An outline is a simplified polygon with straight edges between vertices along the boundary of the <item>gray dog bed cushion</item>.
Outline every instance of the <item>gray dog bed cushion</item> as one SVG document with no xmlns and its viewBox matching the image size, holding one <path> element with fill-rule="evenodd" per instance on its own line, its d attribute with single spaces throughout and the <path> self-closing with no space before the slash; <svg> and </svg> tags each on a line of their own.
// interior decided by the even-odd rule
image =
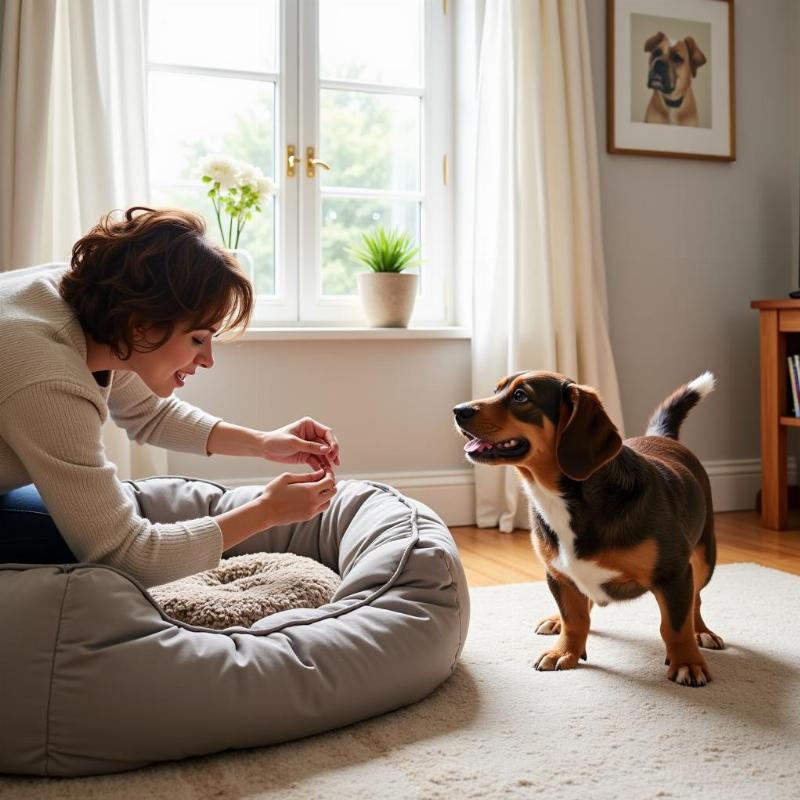
<svg viewBox="0 0 800 800">
<path fill-rule="evenodd" d="M 221 560 L 219 567 L 149 589 L 151 596 L 168 615 L 186 623 L 216 629 L 238 626 L 249 627 L 258 620 L 276 612 L 297 608 L 316 608 L 330 601 L 341 581 L 336 573 L 313 559 L 288 553 L 254 553 Z"/>
<path fill-rule="evenodd" d="M 455 544 L 443 522 L 429 509 L 378 483 L 343 481 L 329 508 L 310 522 L 276 527 L 255 536 L 225 555 L 235 556 L 251 552 L 292 553 L 315 560 L 340 575 L 341 583 L 329 602 L 317 609 L 295 608 L 265 616 L 249 628 L 212 629 L 185 624 L 168 616 L 140 584 L 113 568 L 86 564 L 55 566 L 0 565 L 0 772 L 40 775 L 71 776 L 114 772 L 189 756 L 278 743 L 339 727 L 421 700 L 451 675 L 463 646 L 469 619 L 468 589 Z M 215 486 L 200 498 L 212 510 L 227 498 L 238 504 L 256 496 L 261 487 L 240 487 L 228 491 Z M 167 485 L 176 510 L 187 492 L 197 499 L 197 483 Z"/>
</svg>

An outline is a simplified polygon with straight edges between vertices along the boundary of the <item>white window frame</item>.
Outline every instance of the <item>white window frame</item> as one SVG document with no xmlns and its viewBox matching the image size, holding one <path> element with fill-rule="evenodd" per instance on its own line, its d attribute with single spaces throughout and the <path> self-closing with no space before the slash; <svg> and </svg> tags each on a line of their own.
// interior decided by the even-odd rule
<svg viewBox="0 0 800 800">
<path fill-rule="evenodd" d="M 275 205 L 275 295 L 259 295 L 251 325 L 257 327 L 272 325 L 292 326 L 359 324 L 362 320 L 358 296 L 328 297 L 321 296 L 321 177 L 306 178 L 305 149 L 312 145 L 322 161 L 326 155 L 319 151 L 319 101 L 321 88 L 342 88 L 420 97 L 422 102 L 421 135 L 421 190 L 416 192 L 327 188 L 324 194 L 424 200 L 421 213 L 422 265 L 420 270 L 422 290 L 416 302 L 413 321 L 429 325 L 453 325 L 453 300 L 452 121 L 452 16 L 443 0 L 423 0 L 425 36 L 422 49 L 425 67 L 425 87 L 410 88 L 319 80 L 318 41 L 319 0 L 280 0 L 278 9 L 279 73 L 253 72 L 216 68 L 148 63 L 148 70 L 269 81 L 275 85 L 275 150 L 274 179 L 277 190 Z M 294 177 L 287 177 L 287 147 L 292 144 L 300 160 Z"/>
</svg>

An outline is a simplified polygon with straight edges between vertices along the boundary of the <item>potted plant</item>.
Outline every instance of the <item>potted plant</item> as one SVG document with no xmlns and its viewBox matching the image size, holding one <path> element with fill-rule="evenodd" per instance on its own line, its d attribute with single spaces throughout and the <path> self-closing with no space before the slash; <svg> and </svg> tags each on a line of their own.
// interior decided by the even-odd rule
<svg viewBox="0 0 800 800">
<path fill-rule="evenodd" d="M 403 271 L 420 265 L 418 257 L 419 250 L 408 233 L 378 227 L 374 232 L 362 234 L 361 245 L 350 252 L 371 270 L 357 274 L 356 278 L 362 305 L 368 324 L 372 327 L 407 327 L 412 313 L 417 293 L 418 275 Z"/>
</svg>

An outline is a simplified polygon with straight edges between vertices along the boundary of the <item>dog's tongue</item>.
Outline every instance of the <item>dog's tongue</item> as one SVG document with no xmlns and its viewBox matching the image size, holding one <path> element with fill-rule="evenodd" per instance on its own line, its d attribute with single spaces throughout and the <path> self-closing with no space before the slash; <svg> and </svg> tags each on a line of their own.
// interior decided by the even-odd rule
<svg viewBox="0 0 800 800">
<path fill-rule="evenodd" d="M 491 447 L 491 444 L 485 441 L 476 438 L 470 440 L 465 444 L 464 448 L 465 452 L 470 453 L 487 449 Z"/>
</svg>

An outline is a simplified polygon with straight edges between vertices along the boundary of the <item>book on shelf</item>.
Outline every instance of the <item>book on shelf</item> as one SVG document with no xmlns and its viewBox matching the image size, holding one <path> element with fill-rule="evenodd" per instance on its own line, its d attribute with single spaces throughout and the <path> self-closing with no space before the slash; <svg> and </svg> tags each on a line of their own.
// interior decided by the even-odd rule
<svg viewBox="0 0 800 800">
<path fill-rule="evenodd" d="M 789 355 L 787 358 L 792 400 L 792 412 L 794 417 L 800 417 L 800 356 L 796 355 Z"/>
</svg>

